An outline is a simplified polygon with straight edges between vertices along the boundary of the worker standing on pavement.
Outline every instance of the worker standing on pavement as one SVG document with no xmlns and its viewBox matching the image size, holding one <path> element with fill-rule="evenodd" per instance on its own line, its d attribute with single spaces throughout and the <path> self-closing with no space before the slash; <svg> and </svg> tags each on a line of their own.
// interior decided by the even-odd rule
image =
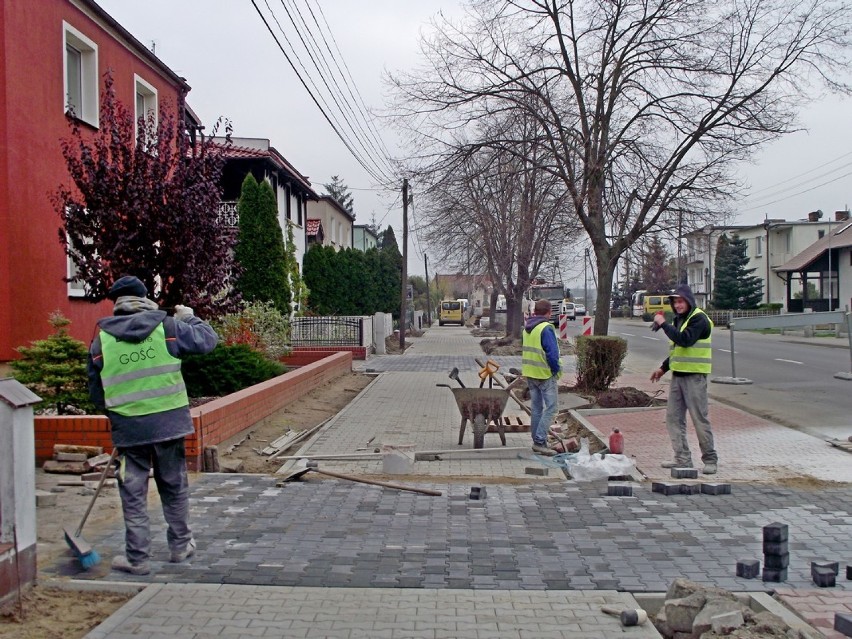
<svg viewBox="0 0 852 639">
<path fill-rule="evenodd" d="M 112 559 L 112 569 L 139 575 L 150 574 L 150 527 L 147 505 L 149 474 L 152 469 L 167 526 L 167 537 L 171 562 L 178 563 L 193 555 L 196 547 L 188 521 L 188 483 L 184 438 L 194 432 L 185 385 L 181 373 L 181 357 L 190 353 L 204 354 L 213 350 L 219 339 L 211 326 L 195 316 L 191 308 L 178 305 L 172 318 L 147 296 L 147 287 L 135 276 L 122 276 L 111 286 L 106 297 L 115 302 L 112 316 L 98 320 L 98 332 L 90 347 L 88 363 L 89 389 L 92 402 L 109 416 L 113 445 L 119 450 L 117 475 L 125 525 L 125 553 Z"/>
<path fill-rule="evenodd" d="M 713 321 L 697 306 L 692 292 L 688 285 L 682 285 L 668 298 L 675 314 L 673 325 L 666 322 L 664 314 L 660 313 L 654 316 L 653 331 L 662 329 L 671 342 L 670 356 L 651 374 L 650 381 L 657 382 L 668 370 L 672 370 L 672 379 L 668 398 L 666 422 L 674 453 L 674 461 L 662 463 L 663 468 L 682 467 L 693 467 L 686 434 L 686 415 L 688 411 L 696 431 L 704 465 L 703 474 L 716 474 L 718 457 L 708 416 L 708 399 L 707 380 L 711 371 L 712 359 L 711 340 Z"/>
<path fill-rule="evenodd" d="M 555 330 L 550 321 L 551 309 L 550 300 L 540 299 L 535 301 L 533 308 L 533 315 L 526 321 L 522 335 L 522 374 L 527 380 L 531 401 L 531 422 L 530 431 L 533 441 L 532 450 L 541 454 L 551 456 L 556 453 L 547 446 L 547 437 L 558 407 L 558 389 L 557 382 L 561 374 L 560 356 Z"/>
</svg>

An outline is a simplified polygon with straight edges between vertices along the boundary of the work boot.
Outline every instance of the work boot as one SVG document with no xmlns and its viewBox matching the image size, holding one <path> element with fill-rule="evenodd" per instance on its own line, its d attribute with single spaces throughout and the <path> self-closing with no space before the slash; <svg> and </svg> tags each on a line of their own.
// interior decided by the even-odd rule
<svg viewBox="0 0 852 639">
<path fill-rule="evenodd" d="M 682 463 L 675 461 L 668 461 L 662 463 L 660 467 L 668 469 L 673 468 L 692 468 L 692 462 Z"/>
<path fill-rule="evenodd" d="M 124 555 L 114 556 L 110 566 L 114 570 L 125 572 L 135 575 L 148 575 L 151 571 L 149 562 L 145 561 L 138 563 L 131 563 Z"/>
<path fill-rule="evenodd" d="M 702 473 L 708 475 L 717 474 L 717 463 L 706 463 L 703 468 Z"/>
<path fill-rule="evenodd" d="M 555 456 L 556 452 L 544 445 L 537 444 L 533 444 L 532 449 L 535 452 L 545 456 Z"/>
<path fill-rule="evenodd" d="M 179 563 L 193 556 L 196 550 L 196 543 L 192 537 L 183 551 L 171 551 L 170 563 Z"/>
</svg>

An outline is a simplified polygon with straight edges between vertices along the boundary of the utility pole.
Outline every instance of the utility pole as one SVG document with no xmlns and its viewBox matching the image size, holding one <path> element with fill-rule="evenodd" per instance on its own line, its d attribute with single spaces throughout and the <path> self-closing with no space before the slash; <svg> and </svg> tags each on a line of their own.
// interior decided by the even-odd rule
<svg viewBox="0 0 852 639">
<path fill-rule="evenodd" d="M 400 318 L 399 325 L 400 332 L 399 339 L 400 350 L 404 353 L 405 347 L 406 319 L 407 319 L 407 252 L 408 227 L 407 221 L 408 211 L 408 180 L 404 177 L 402 188 L 403 210 L 403 234 L 402 245 L 401 296 Z"/>
<path fill-rule="evenodd" d="M 584 255 L 584 297 L 583 304 L 588 308 L 588 297 L 587 282 L 588 278 L 587 274 L 589 257 L 589 249 L 586 247 Z"/>
<path fill-rule="evenodd" d="M 424 251 L 424 265 L 426 277 L 427 306 L 427 324 L 431 325 L 432 320 L 431 317 L 431 300 L 429 284 L 428 263 L 428 256 Z"/>
</svg>

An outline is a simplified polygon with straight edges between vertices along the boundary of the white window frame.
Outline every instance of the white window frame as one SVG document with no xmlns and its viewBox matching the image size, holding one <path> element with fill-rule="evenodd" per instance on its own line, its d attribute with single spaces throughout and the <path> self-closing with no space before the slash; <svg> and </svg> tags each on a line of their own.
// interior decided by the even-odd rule
<svg viewBox="0 0 852 639">
<path fill-rule="evenodd" d="M 763 236 L 755 236 L 755 257 L 762 257 L 763 253 Z"/>
<path fill-rule="evenodd" d="M 63 20 L 63 46 L 62 50 L 63 60 L 63 111 L 67 113 L 69 109 L 68 99 L 69 93 L 68 62 L 68 45 L 79 51 L 81 55 L 81 66 L 80 70 L 81 86 L 81 98 L 82 104 L 75 116 L 80 120 L 98 129 L 99 123 L 98 68 L 98 45 L 92 40 Z"/>
<path fill-rule="evenodd" d="M 134 133 L 138 138 L 138 122 L 139 118 L 144 116 L 147 121 L 147 113 L 153 110 L 155 125 L 158 124 L 158 92 L 156 88 L 137 74 L 134 74 L 134 110 L 135 114 L 134 123 Z M 139 107 L 137 98 L 141 93 L 144 113 L 139 112 Z"/>
<path fill-rule="evenodd" d="M 66 277 L 72 281 L 67 282 L 67 293 L 68 297 L 77 298 L 85 297 L 87 293 L 86 284 L 82 281 L 76 278 L 78 271 L 76 265 L 70 255 L 66 251 Z M 73 247 L 73 243 L 70 237 L 66 234 L 67 244 Z M 87 243 L 92 243 L 94 239 L 88 239 Z"/>
</svg>

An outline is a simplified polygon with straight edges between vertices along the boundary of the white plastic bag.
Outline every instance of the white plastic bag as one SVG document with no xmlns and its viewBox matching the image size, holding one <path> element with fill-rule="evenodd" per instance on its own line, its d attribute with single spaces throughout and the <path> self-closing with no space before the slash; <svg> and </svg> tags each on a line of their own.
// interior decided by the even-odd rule
<svg viewBox="0 0 852 639">
<path fill-rule="evenodd" d="M 590 455 L 587 438 L 582 438 L 579 453 L 565 460 L 566 467 L 573 480 L 580 482 L 606 479 L 611 476 L 628 475 L 632 474 L 635 469 L 635 465 L 632 459 L 622 454 L 609 454 L 602 456 L 598 454 Z"/>
</svg>

